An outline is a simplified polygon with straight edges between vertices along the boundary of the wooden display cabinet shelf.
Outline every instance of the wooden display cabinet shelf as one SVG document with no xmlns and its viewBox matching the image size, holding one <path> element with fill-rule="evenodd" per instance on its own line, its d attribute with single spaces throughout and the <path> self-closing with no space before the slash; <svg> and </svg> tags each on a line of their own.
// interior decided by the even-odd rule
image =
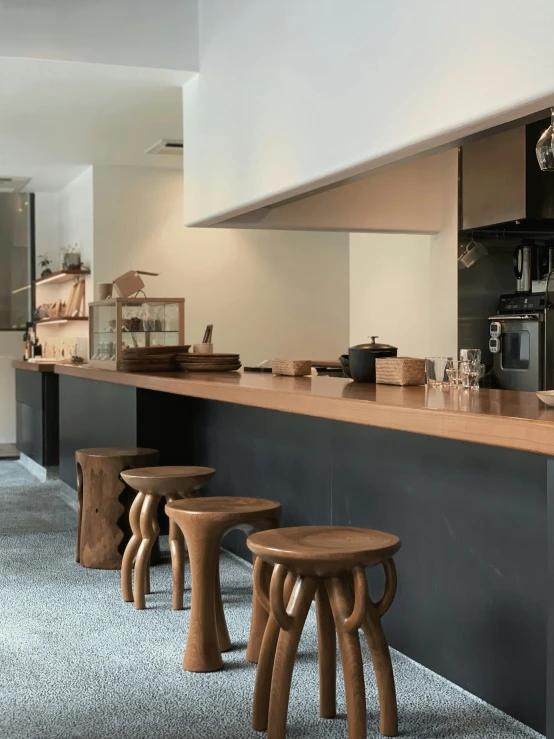
<svg viewBox="0 0 554 739">
<path fill-rule="evenodd" d="M 33 282 L 35 286 L 46 284 L 56 284 L 66 282 L 79 277 L 85 277 L 90 275 L 90 270 L 71 270 L 60 270 L 53 273 L 42 278 L 37 279 Z"/>
</svg>

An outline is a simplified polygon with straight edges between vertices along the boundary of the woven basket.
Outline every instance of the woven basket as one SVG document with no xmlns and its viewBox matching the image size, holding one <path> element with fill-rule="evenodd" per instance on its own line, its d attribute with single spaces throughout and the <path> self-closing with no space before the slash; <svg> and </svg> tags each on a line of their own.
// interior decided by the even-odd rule
<svg viewBox="0 0 554 739">
<path fill-rule="evenodd" d="M 392 357 L 390 358 L 378 358 L 375 360 L 376 372 L 376 383 L 381 384 L 388 384 L 404 386 L 411 385 L 424 385 L 426 381 L 425 372 L 425 360 L 420 358 L 398 357 Z"/>
<path fill-rule="evenodd" d="M 311 375 L 312 360 L 272 360 L 272 372 L 277 375 L 298 376 Z"/>
</svg>

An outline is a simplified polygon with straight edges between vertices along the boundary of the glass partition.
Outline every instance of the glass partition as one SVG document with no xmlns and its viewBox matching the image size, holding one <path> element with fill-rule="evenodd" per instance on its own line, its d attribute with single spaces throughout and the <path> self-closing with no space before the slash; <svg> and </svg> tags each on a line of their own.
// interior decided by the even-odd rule
<svg viewBox="0 0 554 739">
<path fill-rule="evenodd" d="M 32 284 L 34 276 L 34 250 L 32 242 L 33 196 L 27 193 L 0 193 L 0 331 L 24 329 L 27 322 L 31 320 L 33 295 Z"/>
</svg>

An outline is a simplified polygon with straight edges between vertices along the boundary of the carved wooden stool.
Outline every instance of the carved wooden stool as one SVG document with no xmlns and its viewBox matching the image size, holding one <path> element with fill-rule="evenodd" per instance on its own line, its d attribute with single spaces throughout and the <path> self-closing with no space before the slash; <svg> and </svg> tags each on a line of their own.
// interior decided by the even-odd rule
<svg viewBox="0 0 554 739">
<path fill-rule="evenodd" d="M 77 450 L 76 461 L 78 488 L 78 523 L 76 553 L 76 561 L 85 567 L 103 569 L 120 569 L 124 550 L 130 537 L 128 520 L 132 497 L 132 493 L 119 476 L 123 471 L 131 468 L 158 464 L 158 450 L 141 448 L 93 448 Z"/>
<path fill-rule="evenodd" d="M 182 500 L 169 503 L 164 507 L 171 521 L 178 524 L 186 540 L 190 561 L 192 580 L 192 599 L 189 629 L 183 664 L 185 671 L 206 672 L 222 669 L 223 664 L 221 653 L 231 648 L 221 597 L 219 575 L 219 556 L 221 540 L 228 531 L 239 528 L 247 533 L 263 530 L 277 526 L 280 518 L 281 504 L 267 500 L 243 497 L 207 497 L 190 500 Z M 254 596 L 250 636 L 246 658 L 256 663 L 268 615 Z"/>
<path fill-rule="evenodd" d="M 122 479 L 137 492 L 130 511 L 130 522 L 133 535 L 125 549 L 121 570 L 121 583 L 123 600 L 127 602 L 133 601 L 137 610 L 145 609 L 145 595 L 150 593 L 150 556 L 159 532 L 157 513 L 159 501 L 163 497 L 169 502 L 196 495 L 198 489 L 204 486 L 216 472 L 213 468 L 189 466 L 165 466 L 133 469 L 122 473 Z M 169 536 L 169 543 L 172 567 L 172 608 L 180 611 L 183 607 L 184 579 L 184 560 L 185 556 L 183 538 L 179 527 L 170 519 Z M 134 565 L 134 597 L 132 579 L 133 563 Z"/>
<path fill-rule="evenodd" d="M 257 557 L 254 572 L 255 595 L 270 614 L 260 652 L 255 685 L 252 727 L 259 731 L 268 730 L 268 739 L 284 739 L 293 667 L 300 638 L 312 600 L 316 598 L 321 717 L 333 718 L 336 711 L 336 651 L 335 630 L 338 636 L 344 675 L 349 739 L 366 739 L 366 707 L 364 677 L 358 630 L 363 628 L 374 665 L 380 702 L 380 732 L 386 736 L 396 736 L 398 731 L 395 686 L 389 650 L 380 619 L 392 604 L 396 590 L 396 571 L 392 557 L 402 545 L 395 535 L 361 528 L 330 526 L 314 526 L 278 529 L 254 534 L 247 539 L 248 546 Z M 373 602 L 369 597 L 365 568 L 383 564 L 386 578 L 384 593 L 379 601 Z M 269 590 L 264 583 L 265 571 L 269 565 L 274 565 Z"/>
</svg>

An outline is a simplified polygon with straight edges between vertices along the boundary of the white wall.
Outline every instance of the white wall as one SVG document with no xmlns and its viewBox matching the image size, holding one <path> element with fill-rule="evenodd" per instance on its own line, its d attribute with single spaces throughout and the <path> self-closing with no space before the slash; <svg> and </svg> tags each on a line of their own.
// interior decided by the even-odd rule
<svg viewBox="0 0 554 739">
<path fill-rule="evenodd" d="M 241 212 L 326 183 L 453 141 L 458 137 L 542 108 L 554 102 L 554 77 L 551 72 L 552 49 L 549 34 L 537 32 L 537 18 L 544 29 L 554 26 L 554 4 L 539 0 L 501 0 L 449 2 L 442 0 L 395 0 L 378 3 L 365 0 L 281 0 L 277 2 L 254 0 L 200 0 L 200 75 L 184 86 L 184 113 L 185 171 L 194 185 L 185 204 L 185 221 L 190 224 Z"/>
<path fill-rule="evenodd" d="M 19 331 L 0 331 L 0 444 L 9 443 L 15 443 L 16 438 L 15 370 L 10 366 L 13 358 L 22 358 L 23 330 Z"/>
<path fill-rule="evenodd" d="M 36 278 L 40 277 L 41 269 L 39 265 L 39 255 L 46 255 L 54 262 L 50 267 L 53 272 L 58 266 L 60 250 L 60 206 L 58 193 L 38 192 L 35 196 L 35 228 Z"/>
<path fill-rule="evenodd" d="M 348 347 L 348 234 L 186 229 L 182 223 L 183 186 L 181 172 L 128 167 L 94 167 L 94 260 L 95 282 L 109 281 L 130 268 L 161 272 L 160 277 L 145 278 L 147 294 L 154 297 L 186 297 L 186 343 L 200 342 L 207 323 L 214 323 L 215 351 L 237 351 L 248 365 L 272 357 L 322 359 L 335 359 Z"/>
<path fill-rule="evenodd" d="M 382 234 L 359 234 L 350 235 L 350 345 L 368 342 L 371 335 L 377 335 L 380 343 L 392 344 L 397 347 L 401 356 L 423 357 L 429 354 L 429 296 L 431 285 L 430 263 L 431 237 L 427 235 Z"/>
<path fill-rule="evenodd" d="M 54 0 L 39 0 L 34 2 L 3 2 L 0 7 L 0 47 L 4 56 L 35 58 L 173 69 L 197 69 L 198 59 L 197 0 L 158 0 L 154 3 L 149 0 L 95 0 L 91 2 L 77 2 Z"/>
<path fill-rule="evenodd" d="M 350 345 L 366 342 L 369 336 L 378 334 L 380 342 L 397 346 L 400 356 L 457 356 L 457 152 L 453 151 L 442 155 L 441 189 L 442 193 L 440 232 L 434 235 L 380 234 L 351 234 L 350 240 Z"/>
</svg>

